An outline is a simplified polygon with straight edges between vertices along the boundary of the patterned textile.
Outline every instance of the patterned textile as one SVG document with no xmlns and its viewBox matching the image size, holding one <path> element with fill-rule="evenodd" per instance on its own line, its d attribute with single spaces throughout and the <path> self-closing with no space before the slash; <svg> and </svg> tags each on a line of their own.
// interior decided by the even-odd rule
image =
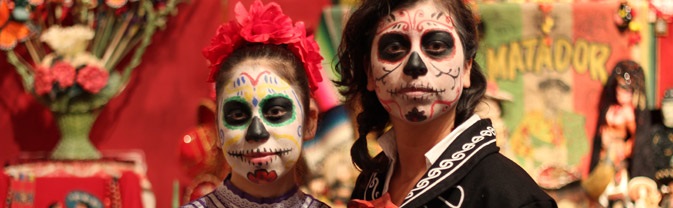
<svg viewBox="0 0 673 208">
<path fill-rule="evenodd" d="M 318 208 L 329 207 L 324 203 L 316 199 L 309 195 L 305 194 L 296 187 L 281 196 L 277 198 L 257 198 L 250 195 L 237 188 L 230 182 L 228 177 L 216 190 L 200 198 L 185 205 L 181 206 L 181 208 L 211 208 L 215 207 L 240 208 L 278 208 L 293 207 Z"/>
<path fill-rule="evenodd" d="M 91 207 L 103 207 L 102 201 L 107 201 L 105 207 L 155 207 L 155 200 L 151 191 L 151 185 L 145 176 L 144 160 L 141 155 L 131 151 L 105 152 L 104 156 L 111 159 L 84 161 L 32 161 L 33 155 L 24 156 L 26 161 L 4 167 L 0 173 L 0 179 L 8 178 L 8 186 L 4 186 L 0 181 L 0 197 L 8 197 L 5 202 L 8 207 L 50 207 L 59 204 L 65 205 L 79 201 L 87 204 Z"/>
</svg>

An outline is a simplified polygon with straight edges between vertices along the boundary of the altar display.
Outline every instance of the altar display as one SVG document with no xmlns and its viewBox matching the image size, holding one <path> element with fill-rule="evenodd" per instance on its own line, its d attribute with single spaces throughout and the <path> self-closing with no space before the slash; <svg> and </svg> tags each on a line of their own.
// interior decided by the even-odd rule
<svg viewBox="0 0 673 208">
<path fill-rule="evenodd" d="M 49 108 L 56 119 L 62 138 L 51 154 L 51 159 L 69 160 L 98 159 L 102 156 L 89 140 L 89 133 L 101 108 L 112 98 L 124 90 L 135 67 L 139 65 L 145 49 L 150 45 L 152 36 L 157 29 L 166 27 L 168 15 L 174 14 L 178 0 L 156 1 L 55 1 L 1 0 L 0 4 L 1 20 L 4 25 L 0 47 L 21 77 L 25 91 Z"/>
<path fill-rule="evenodd" d="M 0 174 L 7 178 L 7 184 L 0 184 L 0 194 L 7 199 L 3 203 L 8 207 L 72 207 L 82 205 L 90 207 L 155 207 L 156 203 L 146 172 L 144 153 L 136 150 L 100 151 L 90 142 L 89 133 L 99 113 L 110 100 L 126 89 L 134 70 L 138 66 L 156 31 L 167 27 L 169 16 L 176 14 L 179 0 L 153 1 L 58 1 L 0 0 L 0 48 L 7 61 L 20 77 L 24 90 L 50 111 L 60 132 L 60 140 L 54 149 L 46 154 L 39 152 L 24 152 L 18 159 L 7 161 Z"/>
<path fill-rule="evenodd" d="M 63 207 L 72 207 L 77 203 L 82 203 L 90 207 L 156 207 L 156 201 L 151 184 L 146 175 L 147 169 L 144 156 L 141 151 L 131 150 L 127 151 L 102 151 L 105 159 L 99 160 L 78 161 L 74 160 L 64 161 L 58 161 L 44 160 L 49 155 L 31 154 L 24 154 L 18 159 L 0 170 L 0 196 L 5 197 L 3 203 L 0 207 L 16 208 L 41 207 L 55 207 L 59 205 Z"/>
</svg>

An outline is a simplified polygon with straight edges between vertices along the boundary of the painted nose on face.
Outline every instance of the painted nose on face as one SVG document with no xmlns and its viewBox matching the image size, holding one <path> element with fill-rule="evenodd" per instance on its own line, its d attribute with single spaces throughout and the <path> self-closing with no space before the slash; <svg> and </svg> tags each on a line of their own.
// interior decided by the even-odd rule
<svg viewBox="0 0 673 208">
<path fill-rule="evenodd" d="M 254 117 L 252 120 L 250 125 L 247 130 L 245 138 L 246 140 L 247 141 L 262 142 L 267 140 L 270 136 L 269 134 L 262 123 L 258 117 Z"/>
<path fill-rule="evenodd" d="M 425 64 L 420 57 L 417 52 L 412 52 L 406 65 L 403 70 L 404 74 L 410 76 L 414 79 L 415 79 L 426 74 L 427 72 L 427 68 Z"/>
</svg>

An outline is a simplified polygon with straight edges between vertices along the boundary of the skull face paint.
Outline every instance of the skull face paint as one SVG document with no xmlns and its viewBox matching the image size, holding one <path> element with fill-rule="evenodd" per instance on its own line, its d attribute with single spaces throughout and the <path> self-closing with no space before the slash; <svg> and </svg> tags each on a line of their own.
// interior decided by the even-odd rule
<svg viewBox="0 0 673 208">
<path fill-rule="evenodd" d="M 455 104 L 458 100 L 464 87 L 469 87 L 469 71 L 472 63 L 466 64 L 462 43 L 459 37 L 452 18 L 447 11 L 438 10 L 439 6 L 432 1 L 423 1 L 412 6 L 395 10 L 391 14 L 380 21 L 371 51 L 371 70 L 368 76 L 368 90 L 375 90 L 380 102 L 392 117 L 415 123 L 423 123 L 455 109 Z"/>
<path fill-rule="evenodd" d="M 223 90 L 218 99 L 218 127 L 220 131 L 220 144 L 227 161 L 231 166 L 234 173 L 244 177 L 251 182 L 260 184 L 273 182 L 285 175 L 293 168 L 300 155 L 302 144 L 303 123 L 304 117 L 300 98 L 290 84 L 275 73 L 269 64 L 248 61 L 240 64 L 232 70 L 232 78 L 223 86 Z"/>
</svg>

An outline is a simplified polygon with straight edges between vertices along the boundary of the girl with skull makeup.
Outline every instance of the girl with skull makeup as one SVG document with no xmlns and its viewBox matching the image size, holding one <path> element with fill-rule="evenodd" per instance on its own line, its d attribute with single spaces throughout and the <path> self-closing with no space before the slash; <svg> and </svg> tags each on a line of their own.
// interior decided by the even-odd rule
<svg viewBox="0 0 673 208">
<path fill-rule="evenodd" d="M 495 131 L 488 119 L 481 119 L 473 112 L 486 90 L 486 80 L 475 60 L 478 42 L 475 17 L 462 0 L 408 0 L 394 1 L 364 0 L 357 10 L 353 12 L 345 28 L 339 51 L 339 61 L 337 67 L 343 78 L 336 83 L 346 88 L 340 92 L 346 97 L 346 104 L 356 112 L 360 111 L 357 118 L 359 136 L 351 150 L 352 159 L 357 167 L 362 170 L 352 194 L 352 206 L 382 206 L 421 207 L 557 207 L 552 198 L 542 191 L 524 170 L 499 153 L 495 141 Z M 371 133 L 375 133 L 383 152 L 374 157 L 369 154 L 366 136 Z"/>
<path fill-rule="evenodd" d="M 248 11 L 239 3 L 235 7 L 236 19 L 222 25 L 208 47 L 203 50 L 204 55 L 211 63 L 210 81 L 216 82 L 218 144 L 228 163 L 232 168 L 232 172 L 216 190 L 199 199 L 182 207 L 328 207 L 327 205 L 298 189 L 297 178 L 300 171 L 297 164 L 301 162 L 302 140 L 314 137 L 318 110 L 310 101 L 311 96 L 322 80 L 320 74 L 322 58 L 319 54 L 317 44 L 311 35 L 307 37 L 303 22 L 292 23 L 291 19 L 283 14 L 278 4 L 272 3 L 265 5 L 256 0 Z"/>
</svg>

